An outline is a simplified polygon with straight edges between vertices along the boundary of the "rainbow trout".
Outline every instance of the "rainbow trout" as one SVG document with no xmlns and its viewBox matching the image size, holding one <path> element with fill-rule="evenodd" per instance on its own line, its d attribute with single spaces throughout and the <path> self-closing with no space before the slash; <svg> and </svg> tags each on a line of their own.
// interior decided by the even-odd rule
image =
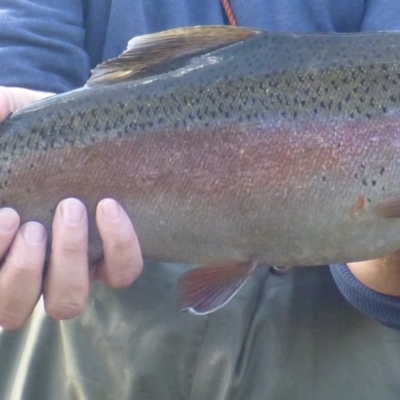
<svg viewBox="0 0 400 400">
<path fill-rule="evenodd" d="M 231 27 L 198 27 L 164 32 L 133 39 L 121 57 L 96 67 L 85 88 L 37 102 L 16 112 L 0 125 L 0 205 L 14 207 L 24 220 L 37 219 L 50 230 L 54 209 L 61 199 L 72 196 L 79 198 L 87 205 L 92 222 L 96 203 L 108 195 L 119 201 L 133 219 L 144 257 L 157 260 L 195 263 L 203 266 L 190 271 L 180 279 L 181 307 L 199 314 L 211 312 L 226 303 L 259 265 L 316 265 L 374 259 L 400 249 L 400 33 L 326 34 L 278 34 Z M 102 255 L 100 237 L 90 223 L 90 258 L 93 262 Z"/>
</svg>

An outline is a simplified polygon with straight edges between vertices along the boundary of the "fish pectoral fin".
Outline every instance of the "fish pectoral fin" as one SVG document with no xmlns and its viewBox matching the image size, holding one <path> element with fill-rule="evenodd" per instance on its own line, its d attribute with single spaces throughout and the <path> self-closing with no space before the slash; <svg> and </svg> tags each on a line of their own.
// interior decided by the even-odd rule
<svg viewBox="0 0 400 400">
<path fill-rule="evenodd" d="M 85 86 L 90 87 L 111 84 L 124 81 L 142 79 L 175 70 L 188 64 L 193 57 L 208 53 L 246 39 L 261 32 L 256 29 L 227 26 L 200 26 L 174 29 L 156 33 L 139 36 L 130 40 L 126 51 L 122 53 L 119 57 L 100 64 L 93 70 L 91 76 Z"/>
<path fill-rule="evenodd" d="M 400 195 L 396 195 L 383 200 L 382 200 L 375 205 L 374 208 L 374 212 L 378 215 L 385 218 L 400 218 Z"/>
<path fill-rule="evenodd" d="M 242 262 L 240 263 L 199 267 L 188 271 L 180 277 L 178 286 L 179 294 L 179 306 L 181 311 L 187 310 L 192 313 L 198 315 L 203 315 L 211 313 L 222 307 L 229 302 L 232 297 L 238 292 L 252 273 L 257 269 L 258 262 Z"/>
</svg>

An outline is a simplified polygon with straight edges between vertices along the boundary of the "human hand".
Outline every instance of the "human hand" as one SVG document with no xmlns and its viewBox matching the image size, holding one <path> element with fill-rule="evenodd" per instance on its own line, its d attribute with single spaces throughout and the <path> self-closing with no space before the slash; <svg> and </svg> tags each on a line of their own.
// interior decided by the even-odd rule
<svg viewBox="0 0 400 400">
<path fill-rule="evenodd" d="M 141 272 L 143 263 L 139 244 L 130 219 L 120 205 L 112 199 L 105 199 L 98 203 L 96 214 L 96 222 L 103 242 L 104 258 L 98 265 L 90 267 L 88 263 L 88 223 L 86 207 L 78 199 L 66 199 L 58 204 L 54 215 L 51 251 L 47 273 L 43 281 L 43 271 L 45 259 L 47 237 L 45 229 L 39 222 L 28 222 L 20 226 L 20 218 L 16 211 L 10 208 L 0 208 L 0 257 L 3 261 L 0 270 L 0 327 L 10 331 L 21 328 L 32 312 L 42 293 L 46 312 L 55 319 L 71 319 L 83 311 L 89 294 L 90 282 L 94 280 L 100 280 L 112 288 L 121 288 L 129 286 Z M 39 92 L 18 88 L 8 88 L 0 87 L 0 121 L 17 108 L 50 95 L 49 93 Z"/>
<path fill-rule="evenodd" d="M 0 121 L 4 120 L 9 114 L 17 109 L 29 104 L 33 102 L 50 96 L 54 94 L 54 93 L 36 91 L 23 88 L 15 87 L 6 87 L 0 86 Z"/>
</svg>

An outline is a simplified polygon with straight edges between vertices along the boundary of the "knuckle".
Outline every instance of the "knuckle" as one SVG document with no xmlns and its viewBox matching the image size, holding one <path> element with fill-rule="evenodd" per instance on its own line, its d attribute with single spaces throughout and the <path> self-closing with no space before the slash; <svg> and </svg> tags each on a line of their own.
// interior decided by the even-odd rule
<svg viewBox="0 0 400 400">
<path fill-rule="evenodd" d="M 46 313 L 55 319 L 62 320 L 71 319 L 80 314 L 84 310 L 88 296 L 89 290 L 89 283 L 85 281 L 77 281 L 67 287 L 67 288 L 54 287 L 54 284 L 50 290 L 51 291 L 45 290 L 45 297 L 44 295 Z M 64 294 L 58 294 L 63 290 Z M 58 293 L 55 294 L 56 288 Z"/>
<path fill-rule="evenodd" d="M 16 313 L 8 313 L 4 311 L 0 313 L 0 327 L 7 331 L 14 331 L 19 329 L 23 326 L 25 322 L 25 318 L 24 318 Z"/>
<path fill-rule="evenodd" d="M 84 309 L 85 305 L 85 301 L 80 301 L 68 299 L 59 298 L 55 298 L 47 301 L 45 301 L 45 308 L 48 315 L 55 319 L 60 320 L 66 320 L 71 319 L 75 317 L 81 313 Z"/>
<path fill-rule="evenodd" d="M 112 289 L 121 289 L 129 287 L 133 282 L 134 280 L 135 279 L 130 276 L 126 275 L 124 276 L 120 274 L 117 276 L 113 275 L 108 277 L 107 282 L 108 286 Z"/>
<path fill-rule="evenodd" d="M 133 252 L 135 244 L 135 242 L 131 240 L 126 239 L 122 239 L 115 242 L 110 246 L 109 251 L 113 253 L 117 254 L 120 256 L 124 256 L 125 254 L 129 254 Z"/>
<path fill-rule="evenodd" d="M 107 283 L 110 288 L 115 289 L 120 289 L 128 287 L 134 282 L 141 272 L 143 267 L 143 261 L 141 260 L 136 263 L 131 263 L 123 265 L 120 264 L 118 267 L 114 267 L 107 277 Z"/>
<path fill-rule="evenodd" d="M 13 271 L 13 276 L 16 281 L 23 281 L 32 280 L 36 278 L 42 271 L 42 265 L 38 263 L 33 260 L 19 259 L 14 261 L 11 267 Z"/>
<path fill-rule="evenodd" d="M 52 247 L 52 252 L 56 252 L 59 255 L 67 259 L 86 252 L 87 250 L 87 246 L 86 241 L 82 240 L 83 239 L 79 240 L 71 239 L 73 240 L 67 240 Z"/>
</svg>

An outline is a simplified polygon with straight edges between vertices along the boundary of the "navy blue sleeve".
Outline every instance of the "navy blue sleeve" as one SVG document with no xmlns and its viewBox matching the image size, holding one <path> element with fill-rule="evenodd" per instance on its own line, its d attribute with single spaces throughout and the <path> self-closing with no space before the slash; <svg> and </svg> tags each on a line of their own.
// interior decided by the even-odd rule
<svg viewBox="0 0 400 400">
<path fill-rule="evenodd" d="M 370 289 L 357 280 L 346 265 L 332 265 L 330 268 L 334 279 L 338 287 L 347 300 L 358 309 L 383 324 L 400 330 L 400 297 L 384 295 Z"/>
<path fill-rule="evenodd" d="M 82 2 L 77 0 L 3 0 L 0 3 L 0 85 L 7 86 L 18 86 L 32 89 L 56 92 L 61 92 L 84 85 L 90 71 L 89 58 L 83 48 L 85 37 Z"/>
<path fill-rule="evenodd" d="M 363 21 L 361 27 L 361 31 L 379 31 L 400 30 L 400 1 L 396 0 L 365 0 L 365 7 Z"/>
</svg>

